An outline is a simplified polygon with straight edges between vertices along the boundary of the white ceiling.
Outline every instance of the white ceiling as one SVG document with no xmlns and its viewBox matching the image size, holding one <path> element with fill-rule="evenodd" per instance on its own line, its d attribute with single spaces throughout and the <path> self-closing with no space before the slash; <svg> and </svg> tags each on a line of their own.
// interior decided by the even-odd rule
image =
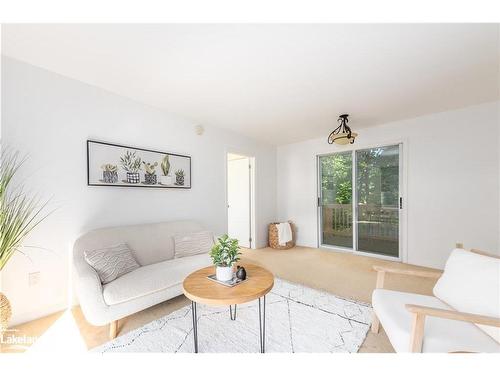
<svg viewBox="0 0 500 375">
<path fill-rule="evenodd" d="M 198 25 L 182 24 L 144 25 L 135 24 L 109 25 L 18 25 L 3 25 L 2 34 L 4 54 L 186 117 L 200 124 L 223 127 L 271 144 L 282 144 L 327 135 L 336 125 L 337 116 L 342 113 L 351 113 L 350 124 L 356 131 L 364 127 L 499 99 L 499 29 L 497 24 L 418 24 L 414 25 L 322 24 L 212 24 Z"/>
</svg>

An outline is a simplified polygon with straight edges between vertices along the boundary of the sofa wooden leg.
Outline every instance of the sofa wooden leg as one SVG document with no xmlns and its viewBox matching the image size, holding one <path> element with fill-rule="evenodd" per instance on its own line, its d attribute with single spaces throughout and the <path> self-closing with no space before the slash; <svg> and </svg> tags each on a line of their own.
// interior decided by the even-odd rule
<svg viewBox="0 0 500 375">
<path fill-rule="evenodd" d="M 118 331 L 118 320 L 117 320 L 110 323 L 109 332 L 109 338 L 112 339 L 116 338 Z"/>
<path fill-rule="evenodd" d="M 416 353 L 420 353 L 422 352 L 424 332 L 425 322 L 425 315 L 423 314 L 414 313 L 412 317 L 412 323 L 410 341 L 410 352 Z"/>
<path fill-rule="evenodd" d="M 371 332 L 375 333 L 379 333 L 380 322 L 374 311 L 373 316 L 371 328 Z"/>
</svg>

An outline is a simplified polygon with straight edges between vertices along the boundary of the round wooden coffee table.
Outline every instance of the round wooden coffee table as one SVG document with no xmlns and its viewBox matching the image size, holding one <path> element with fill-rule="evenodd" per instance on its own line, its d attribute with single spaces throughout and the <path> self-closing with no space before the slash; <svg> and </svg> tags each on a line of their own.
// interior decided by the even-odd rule
<svg viewBox="0 0 500 375">
<path fill-rule="evenodd" d="M 194 352 L 198 353 L 198 332 L 197 303 L 201 303 L 209 305 L 229 306 L 230 317 L 231 321 L 236 319 L 236 305 L 252 301 L 258 299 L 259 307 L 259 331 L 260 349 L 261 353 L 265 353 L 265 296 L 272 288 L 274 284 L 274 277 L 272 273 L 261 267 L 250 264 L 239 264 L 245 267 L 247 274 L 247 280 L 238 285 L 231 287 L 225 286 L 207 278 L 215 273 L 215 266 L 207 267 L 194 272 L 185 278 L 183 286 L 184 295 L 191 300 L 192 306 L 193 329 L 194 341 Z"/>
</svg>

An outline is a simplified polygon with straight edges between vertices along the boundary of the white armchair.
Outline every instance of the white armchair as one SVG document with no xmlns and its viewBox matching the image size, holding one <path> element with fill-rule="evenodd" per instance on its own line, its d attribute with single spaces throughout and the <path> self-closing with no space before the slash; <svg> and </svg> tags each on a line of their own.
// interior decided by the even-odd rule
<svg viewBox="0 0 500 375">
<path fill-rule="evenodd" d="M 409 270 L 396 267 L 378 266 L 373 267 L 377 272 L 377 284 L 372 296 L 374 314 L 371 332 L 378 333 L 380 324 L 382 324 L 393 347 L 398 352 L 500 352 L 500 258 L 476 250 L 466 251 L 458 247 L 453 251 L 448 260 L 444 271 Z M 429 296 L 383 289 L 386 274 L 401 274 L 438 279 L 433 291 L 435 296 Z"/>
</svg>

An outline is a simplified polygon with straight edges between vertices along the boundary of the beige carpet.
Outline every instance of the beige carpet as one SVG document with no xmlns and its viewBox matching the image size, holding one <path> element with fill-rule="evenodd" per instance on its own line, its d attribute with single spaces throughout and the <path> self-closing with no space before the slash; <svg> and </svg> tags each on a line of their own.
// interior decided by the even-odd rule
<svg viewBox="0 0 500 375">
<path fill-rule="evenodd" d="M 254 263 L 266 267 L 278 277 L 318 289 L 327 291 L 339 296 L 366 302 L 370 302 L 370 297 L 375 285 L 376 273 L 372 270 L 372 266 L 391 263 L 403 268 L 416 269 L 423 268 L 345 253 L 300 247 L 288 250 L 275 250 L 268 248 L 256 250 L 243 249 L 242 261 Z M 181 296 L 123 319 L 119 323 L 119 335 L 129 332 L 182 307 L 189 303 L 185 297 Z M 79 307 L 75 307 L 72 311 L 73 316 L 84 342 L 89 349 L 103 344 L 108 341 L 108 327 L 95 327 L 86 322 Z M 390 275 L 386 279 L 387 288 L 426 294 L 431 294 L 434 281 L 413 277 Z M 41 336 L 62 315 L 60 313 L 18 326 L 16 335 Z M 359 352 L 394 352 L 383 330 L 378 334 L 369 333 L 365 341 L 361 347 Z M 15 348 L 4 345 L 1 351 L 8 352 L 24 351 L 24 348 Z"/>
<path fill-rule="evenodd" d="M 421 267 L 381 260 L 376 258 L 356 255 L 348 253 L 301 247 L 296 247 L 289 250 L 276 250 L 269 248 L 254 250 L 243 250 L 243 260 L 251 262 L 266 267 L 277 276 L 287 280 L 330 292 L 339 296 L 370 303 L 372 294 L 376 281 L 376 272 L 371 268 L 375 265 L 391 264 L 407 269 L 426 269 Z M 385 286 L 390 289 L 412 292 L 431 295 L 435 281 L 420 278 L 395 275 L 386 276 Z M 359 352 L 395 352 L 382 328 L 378 334 L 369 333 Z"/>
</svg>

